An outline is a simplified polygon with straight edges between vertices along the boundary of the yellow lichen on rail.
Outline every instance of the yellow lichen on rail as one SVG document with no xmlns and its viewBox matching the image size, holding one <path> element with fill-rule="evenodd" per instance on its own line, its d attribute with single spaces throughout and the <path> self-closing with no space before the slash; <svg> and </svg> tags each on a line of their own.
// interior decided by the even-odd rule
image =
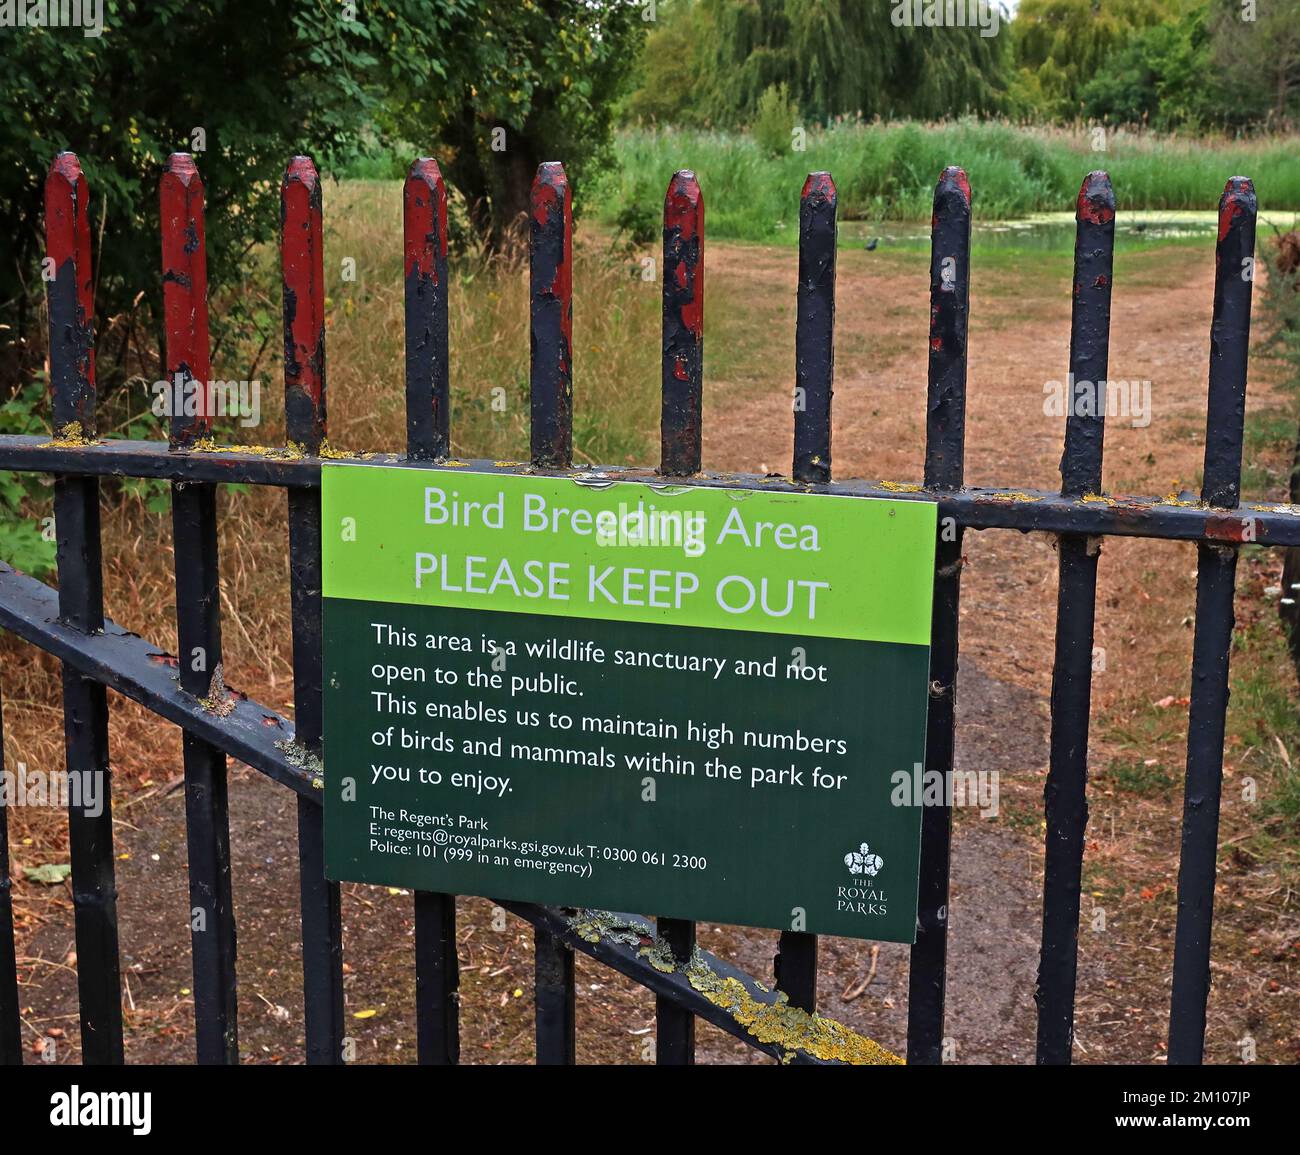
<svg viewBox="0 0 1300 1155">
<path fill-rule="evenodd" d="M 1019 491 L 1006 491 L 1004 492 L 982 493 L 977 495 L 977 501 L 1029 503 L 1037 502 L 1043 499 L 1040 497 Z"/>
<path fill-rule="evenodd" d="M 203 453 L 243 454 L 278 460 L 301 461 L 311 456 L 302 444 L 290 441 L 286 446 L 264 446 L 241 444 L 219 445 L 211 436 L 195 441 L 190 448 L 190 452 Z M 323 440 L 315 458 L 325 460 L 369 460 L 377 455 L 372 452 L 354 452 L 338 449 L 331 445 L 328 440 Z"/>
<path fill-rule="evenodd" d="M 75 421 L 66 424 L 55 430 L 51 441 L 41 445 L 40 448 L 80 448 L 98 444 L 98 440 L 86 436 L 80 421 Z"/>
<path fill-rule="evenodd" d="M 860 1065 L 897 1065 L 904 1061 L 898 1056 L 838 1022 L 790 1005 L 786 994 L 778 992 L 775 1002 L 767 1003 L 754 998 L 744 984 L 734 977 L 722 978 L 714 972 L 697 947 L 683 972 L 693 989 L 710 1002 L 723 1009 L 758 1042 L 779 1047 L 786 1064 L 801 1051 L 817 1059 Z M 647 926 L 637 925 L 607 910 L 584 910 L 567 921 L 572 932 L 588 943 L 610 942 L 633 947 L 658 971 L 675 974 L 677 966 L 669 944 L 652 933 Z M 761 992 L 767 989 L 756 983 Z"/>
<path fill-rule="evenodd" d="M 778 1046 L 783 1052 L 782 1061 L 788 1064 L 799 1050 L 822 1061 L 836 1061 L 856 1065 L 903 1065 L 903 1058 L 836 1021 L 790 1005 L 785 994 L 779 991 L 775 1002 L 762 1002 L 754 998 L 740 981 L 733 977 L 722 979 L 709 968 L 697 951 L 686 971 L 690 984 L 712 1003 L 724 1009 L 759 1042 Z"/>
<path fill-rule="evenodd" d="M 889 492 L 910 493 L 922 492 L 922 486 L 912 483 L 902 483 L 887 481 L 881 481 L 878 487 Z"/>
</svg>

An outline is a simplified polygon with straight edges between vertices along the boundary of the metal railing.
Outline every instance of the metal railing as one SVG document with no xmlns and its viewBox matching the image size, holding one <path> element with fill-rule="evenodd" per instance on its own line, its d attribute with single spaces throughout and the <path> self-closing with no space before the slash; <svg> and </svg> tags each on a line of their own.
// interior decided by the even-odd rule
<svg viewBox="0 0 1300 1155">
<path fill-rule="evenodd" d="M 62 660 L 68 770 L 108 772 L 106 687 L 128 696 L 183 729 L 190 902 L 207 920 L 192 936 L 197 1057 L 203 1063 L 237 1062 L 235 927 L 231 899 L 226 759 L 232 756 L 297 792 L 307 1060 L 340 1063 L 345 1043 L 340 888 L 324 876 L 320 767 L 322 715 L 320 462 L 327 434 L 321 180 L 308 157 L 293 158 L 281 186 L 287 449 L 249 455 L 213 445 L 211 411 L 173 415 L 169 443 L 97 440 L 88 185 L 73 154 L 55 159 L 46 188 L 48 252 L 57 270 L 48 287 L 54 439 L 0 435 L 0 468 L 54 474 L 59 592 L 0 563 L 0 626 Z M 1239 505 L 1256 208 L 1251 182 L 1233 177 L 1220 203 L 1203 493 L 1198 498 L 1134 499 L 1100 495 L 1104 411 L 1069 413 L 1059 493 L 963 486 L 971 195 L 963 170 L 947 168 L 936 187 L 932 233 L 929 374 L 924 484 L 912 487 L 831 481 L 836 191 L 828 173 L 810 175 L 801 202 L 792 480 L 701 472 L 705 210 L 694 174 L 679 171 L 669 185 L 664 216 L 661 468 L 600 470 L 623 481 L 689 478 L 696 485 L 795 490 L 935 501 L 939 508 L 925 773 L 952 776 L 962 544 L 965 529 L 1036 530 L 1060 535 L 1060 573 L 1046 818 L 1046 867 L 1039 991 L 1038 1061 L 1068 1063 L 1072 1047 L 1097 559 L 1101 537 L 1114 535 L 1197 541 L 1199 569 L 1169 1054 L 1171 1063 L 1200 1062 L 1204 1035 L 1235 568 L 1240 544 L 1300 546 L 1300 508 Z M 575 1061 L 575 950 L 627 975 L 656 994 L 658 1062 L 692 1063 L 696 1016 L 787 1062 L 860 1061 L 879 1050 L 816 1015 L 816 936 L 781 933 L 775 990 L 697 948 L 691 921 L 602 915 L 501 902 L 535 927 L 537 1061 Z M 295 722 L 238 694 L 214 704 L 209 679 L 221 656 L 216 492 L 223 482 L 276 486 L 288 490 Z M 368 464 L 440 470 L 450 450 L 446 191 L 435 161 L 417 160 L 404 185 L 407 455 L 368 455 Z M 572 470 L 571 197 L 562 165 L 541 165 L 531 199 L 531 464 L 471 462 L 475 470 L 506 473 Z M 172 483 L 179 654 L 204 653 L 201 671 L 104 619 L 100 560 L 99 477 L 164 478 Z M 100 1064 L 124 1059 L 111 807 L 94 817 L 73 804 L 69 816 L 83 1060 Z M 167 379 L 206 382 L 209 368 L 202 183 L 188 155 L 171 157 L 161 187 Z M 918 936 L 911 955 L 907 1059 L 939 1063 L 943 1036 L 951 809 L 937 804 L 923 810 Z M 1107 175 L 1090 173 L 1079 192 L 1070 363 L 1073 380 L 1106 380 L 1115 202 Z M 455 897 L 419 892 L 414 899 L 418 1060 L 452 1064 L 459 1054 Z M 4 813 L 0 809 L 0 1061 L 20 1062 L 19 1009 Z M 675 968 L 645 957 L 656 941 L 668 944 Z M 693 957 L 720 983 L 693 982 Z"/>
</svg>

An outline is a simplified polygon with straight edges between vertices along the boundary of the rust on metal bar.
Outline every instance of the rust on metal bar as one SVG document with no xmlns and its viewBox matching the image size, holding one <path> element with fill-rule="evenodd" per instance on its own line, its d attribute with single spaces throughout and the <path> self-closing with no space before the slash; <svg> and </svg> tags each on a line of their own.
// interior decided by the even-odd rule
<svg viewBox="0 0 1300 1155">
<path fill-rule="evenodd" d="M 403 189 L 405 309 L 405 353 L 408 453 L 413 460 L 436 460 L 450 453 L 449 396 L 447 195 L 444 181 L 436 160 L 426 157 L 413 161 Z"/>
<path fill-rule="evenodd" d="M 561 163 L 545 162 L 539 166 L 530 193 L 530 360 L 531 456 L 534 463 L 545 468 L 568 468 L 572 459 L 572 219 L 571 190 Z"/>
<path fill-rule="evenodd" d="M 701 468 L 704 307 L 704 202 L 695 174 L 684 169 L 673 176 L 665 198 L 663 238 L 663 320 L 662 347 L 661 472 L 667 476 L 690 476 Z"/>
<path fill-rule="evenodd" d="M 160 184 L 165 346 L 165 376 L 170 402 L 170 443 L 176 448 L 188 447 L 211 434 L 213 416 L 209 386 L 211 380 L 204 213 L 205 188 L 190 154 L 174 153 L 170 158 Z"/>
<path fill-rule="evenodd" d="M 322 187 L 315 165 L 308 156 L 295 156 L 289 163 L 281 187 L 281 244 L 283 305 L 286 440 L 312 454 L 319 452 L 326 436 L 326 399 Z"/>
</svg>

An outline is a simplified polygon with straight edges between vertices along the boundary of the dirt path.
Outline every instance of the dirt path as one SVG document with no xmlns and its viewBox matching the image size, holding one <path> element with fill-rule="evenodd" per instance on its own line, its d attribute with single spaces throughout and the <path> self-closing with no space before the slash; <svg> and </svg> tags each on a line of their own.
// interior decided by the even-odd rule
<svg viewBox="0 0 1300 1155">
<path fill-rule="evenodd" d="M 1041 794 L 1045 772 L 1055 586 L 1054 544 L 1042 535 L 969 534 L 963 594 L 958 766 L 1000 772 L 1002 805 L 997 819 L 960 812 L 954 842 L 948 1033 L 958 1062 L 1032 1062 L 1042 859 Z M 1161 1058 L 1173 913 L 1169 895 L 1180 793 L 1173 789 L 1138 804 L 1115 795 L 1104 778 L 1095 786 L 1086 880 L 1112 907 L 1117 934 L 1084 937 L 1080 967 L 1079 1056 L 1082 1060 L 1147 1061 Z M 1111 377 L 1151 381 L 1151 424 L 1107 423 L 1106 484 L 1113 491 L 1160 493 L 1196 486 L 1201 450 L 1213 261 L 1208 251 L 1169 248 L 1117 259 Z M 1050 487 L 1056 482 L 1063 421 L 1043 413 L 1043 383 L 1064 376 L 1068 352 L 1069 268 L 1059 262 L 1027 262 L 1013 271 L 1004 261 L 973 276 L 967 478 L 970 483 Z M 845 251 L 840 266 L 834 457 L 836 475 L 912 481 L 920 477 L 925 424 L 926 261 L 910 255 Z M 785 472 L 790 454 L 793 251 L 714 245 L 709 254 L 710 314 L 705 459 L 709 467 Z M 128 992 L 128 1059 L 139 1062 L 185 1061 L 193 1054 L 182 793 L 155 784 L 118 812 L 121 941 Z M 248 1062 L 300 1062 L 302 1039 L 293 802 L 288 793 L 241 768 L 231 782 L 232 837 L 240 955 L 240 1049 Z M 1195 556 L 1188 546 L 1108 542 L 1102 564 L 1098 640 L 1110 659 L 1096 680 L 1094 718 L 1113 721 L 1138 699 L 1186 693 Z M 405 893 L 348 884 L 344 889 L 349 1028 L 362 1061 L 412 1061 L 414 1044 L 411 898 Z M 459 925 L 464 1060 L 519 1063 L 532 1056 L 531 932 L 513 920 L 500 924 L 485 900 L 462 900 Z M 34 914 L 23 949 L 28 1036 L 64 1027 L 59 1060 L 77 1060 L 70 902 L 61 888 L 23 887 L 18 896 Z M 907 948 L 881 944 L 871 985 L 850 1001 L 842 996 L 873 967 L 870 944 L 823 938 L 820 984 L 822 1010 L 896 1050 L 905 1047 Z M 643 1062 L 653 1027 L 652 997 L 606 970 L 579 959 L 579 1051 L 582 1061 Z M 1211 1019 L 1211 1055 L 1225 1057 L 1248 1021 L 1258 975 L 1238 975 L 1231 960 L 1217 972 Z M 701 944 L 767 978 L 777 937 L 772 933 L 701 925 Z M 700 1026 L 700 1061 L 763 1061 L 724 1033 Z M 1295 1042 L 1282 1028 L 1260 1040 L 1260 1061 L 1280 1061 Z M 114 701 L 115 727 L 128 734 L 149 725 L 133 707 Z M 1236 894 L 1229 880 L 1224 935 L 1253 933 L 1233 923 Z M 1157 901 L 1139 900 L 1130 881 L 1135 872 L 1150 880 Z M 1253 405 L 1268 405 L 1267 370 L 1253 381 Z M 179 741 L 156 779 L 163 784 L 179 765 Z M 1295 1018 L 1295 987 L 1285 972 L 1286 1013 Z M 1285 945 L 1290 926 L 1283 915 L 1268 932 Z M 1178 724 L 1161 741 L 1178 750 Z"/>
</svg>

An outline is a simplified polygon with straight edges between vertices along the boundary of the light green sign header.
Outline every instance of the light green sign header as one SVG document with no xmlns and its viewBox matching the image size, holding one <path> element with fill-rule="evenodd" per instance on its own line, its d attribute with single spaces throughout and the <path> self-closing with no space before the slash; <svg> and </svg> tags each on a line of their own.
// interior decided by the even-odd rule
<svg viewBox="0 0 1300 1155">
<path fill-rule="evenodd" d="M 929 645 L 937 507 L 933 503 L 645 483 L 353 465 L 324 465 L 323 469 L 324 597 Z"/>
</svg>

